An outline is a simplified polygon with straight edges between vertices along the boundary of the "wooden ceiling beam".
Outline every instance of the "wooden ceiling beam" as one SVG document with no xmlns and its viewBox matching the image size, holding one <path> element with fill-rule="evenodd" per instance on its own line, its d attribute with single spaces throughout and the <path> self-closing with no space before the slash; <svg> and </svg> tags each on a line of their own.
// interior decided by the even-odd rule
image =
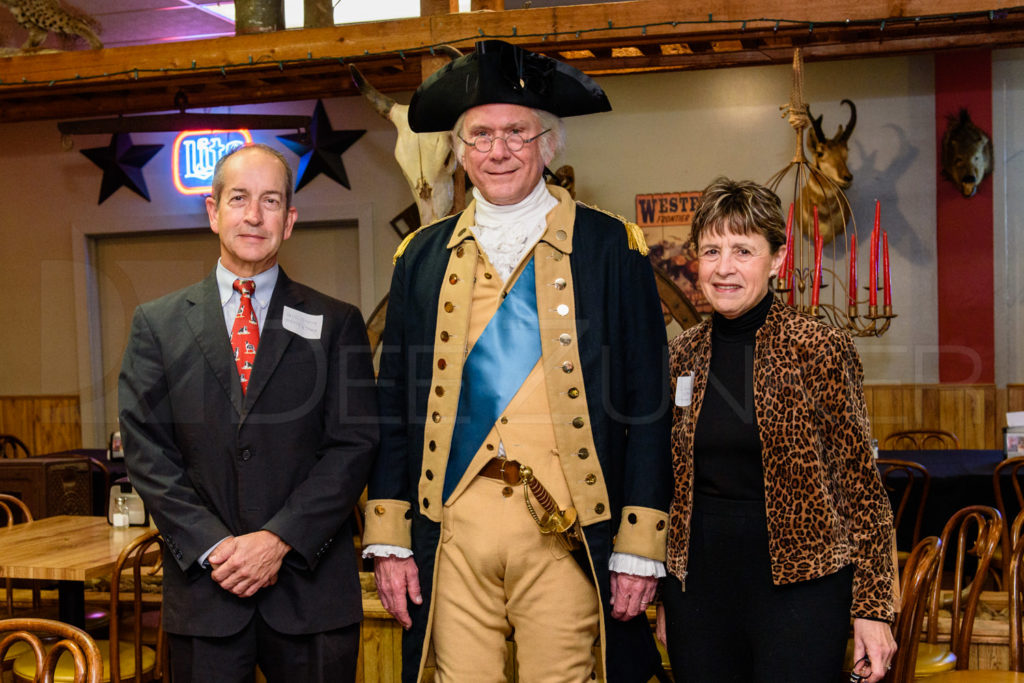
<svg viewBox="0 0 1024 683">
<path fill-rule="evenodd" d="M 614 3 L 452 14 L 196 41 L 0 58 L 0 122 L 174 109 L 174 94 L 184 89 L 191 108 L 355 94 L 345 63 L 356 60 L 368 78 L 382 92 L 414 89 L 422 77 L 421 59 L 446 42 L 465 50 L 482 36 L 500 37 L 549 54 L 588 50 L 594 56 L 572 62 L 590 73 L 631 73 L 639 70 L 694 69 L 766 63 L 789 63 L 792 45 L 803 46 L 807 61 L 970 47 L 1020 45 L 1024 22 L 1024 10 L 987 10 L 983 4 L 995 0 L 880 0 L 758 0 L 757 4 L 712 0 L 697 7 L 674 0 L 635 0 Z M 447 0 L 429 0 L 440 7 Z"/>
</svg>

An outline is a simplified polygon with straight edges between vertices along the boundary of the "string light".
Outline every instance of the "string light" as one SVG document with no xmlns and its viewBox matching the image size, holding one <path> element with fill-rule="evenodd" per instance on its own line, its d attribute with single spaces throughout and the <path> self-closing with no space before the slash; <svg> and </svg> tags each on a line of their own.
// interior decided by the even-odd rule
<svg viewBox="0 0 1024 683">
<path fill-rule="evenodd" d="M 476 36 L 467 36 L 433 44 L 374 52 L 364 48 L 363 57 L 380 57 L 397 56 L 404 60 L 405 53 L 426 50 L 433 56 L 436 48 L 470 42 L 480 39 L 536 38 L 543 42 L 554 36 L 572 35 L 579 39 L 584 35 L 614 30 L 620 32 L 634 30 L 646 37 L 649 29 L 710 25 L 737 25 L 745 33 L 748 24 L 772 24 L 772 31 L 777 33 L 782 25 L 794 28 L 806 27 L 810 34 L 817 28 L 860 26 L 877 26 L 880 33 L 899 25 L 919 26 L 923 22 L 958 21 L 971 18 L 986 18 L 991 22 L 1009 18 L 1009 14 L 1024 12 L 1023 5 L 993 10 L 919 16 L 908 18 L 891 17 L 886 19 L 856 20 L 847 19 L 828 22 L 812 22 L 804 20 L 777 18 L 717 19 L 710 12 L 705 20 L 676 20 L 615 27 L 610 20 L 604 25 L 587 28 L 529 34 L 519 34 L 517 26 L 512 26 L 511 33 L 488 34 L 483 28 L 478 28 Z M 189 67 L 131 68 L 123 71 L 84 76 L 77 74 L 72 78 L 32 81 L 23 76 L 19 84 L 0 80 L 0 93 L 6 88 L 30 85 L 52 86 L 73 81 L 99 80 L 125 76 L 138 80 L 140 75 L 153 73 L 168 74 L 190 71 L 218 71 L 226 77 L 227 71 L 255 65 L 253 56 L 249 55 L 245 63 L 230 63 L 200 67 L 194 58 Z M 274 60 L 282 72 L 286 65 L 337 62 L 344 64 L 345 57 L 313 57 L 311 51 L 303 58 Z"/>
</svg>

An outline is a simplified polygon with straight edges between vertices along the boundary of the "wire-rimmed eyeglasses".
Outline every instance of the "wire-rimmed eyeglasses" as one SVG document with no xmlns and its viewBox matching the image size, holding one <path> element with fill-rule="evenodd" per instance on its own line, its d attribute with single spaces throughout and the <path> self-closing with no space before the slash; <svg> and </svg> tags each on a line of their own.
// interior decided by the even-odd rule
<svg viewBox="0 0 1024 683">
<path fill-rule="evenodd" d="M 525 138 L 516 132 L 504 137 L 496 136 L 492 136 L 488 134 L 480 134 L 474 137 L 472 141 L 464 139 L 459 135 L 459 139 L 464 143 L 473 147 L 478 151 L 482 153 L 489 153 L 492 149 L 495 141 L 502 140 L 510 152 L 518 152 L 526 145 L 536 140 L 552 129 L 547 129 L 530 138 Z"/>
</svg>

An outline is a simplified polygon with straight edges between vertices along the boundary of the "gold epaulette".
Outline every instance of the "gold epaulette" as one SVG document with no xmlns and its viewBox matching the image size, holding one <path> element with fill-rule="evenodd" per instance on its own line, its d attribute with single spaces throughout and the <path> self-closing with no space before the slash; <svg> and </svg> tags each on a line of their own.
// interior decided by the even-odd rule
<svg viewBox="0 0 1024 683">
<path fill-rule="evenodd" d="M 421 227 L 405 236 L 397 248 L 393 258 L 393 265 L 396 265 L 397 261 L 404 253 L 412 239 L 421 231 L 450 217 L 449 216 L 445 216 Z"/>
<path fill-rule="evenodd" d="M 582 205 L 605 214 L 618 220 L 623 223 L 627 233 L 627 240 L 629 248 L 638 252 L 645 257 L 649 251 L 643 231 L 638 225 L 622 216 L 603 209 L 599 207 L 579 202 Z"/>
</svg>

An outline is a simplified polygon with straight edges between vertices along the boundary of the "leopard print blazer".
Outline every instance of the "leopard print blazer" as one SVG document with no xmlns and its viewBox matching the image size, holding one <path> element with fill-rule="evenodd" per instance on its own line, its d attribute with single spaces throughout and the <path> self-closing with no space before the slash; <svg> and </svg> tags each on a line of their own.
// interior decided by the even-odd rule
<svg viewBox="0 0 1024 683">
<path fill-rule="evenodd" d="M 863 369 L 851 336 L 775 300 L 763 327 L 757 332 L 754 356 L 754 391 L 756 415 L 762 453 L 773 582 L 778 585 L 825 576 L 853 563 L 854 569 L 852 616 L 892 621 L 898 592 L 892 511 L 871 454 L 870 430 L 863 390 Z M 695 427 L 706 388 L 711 349 L 711 320 L 684 331 L 670 343 L 672 379 L 688 374 L 693 376 L 692 402 L 689 407 L 675 406 L 672 433 L 674 495 L 670 510 L 667 570 L 685 583 L 693 483 L 692 447 Z"/>
</svg>

